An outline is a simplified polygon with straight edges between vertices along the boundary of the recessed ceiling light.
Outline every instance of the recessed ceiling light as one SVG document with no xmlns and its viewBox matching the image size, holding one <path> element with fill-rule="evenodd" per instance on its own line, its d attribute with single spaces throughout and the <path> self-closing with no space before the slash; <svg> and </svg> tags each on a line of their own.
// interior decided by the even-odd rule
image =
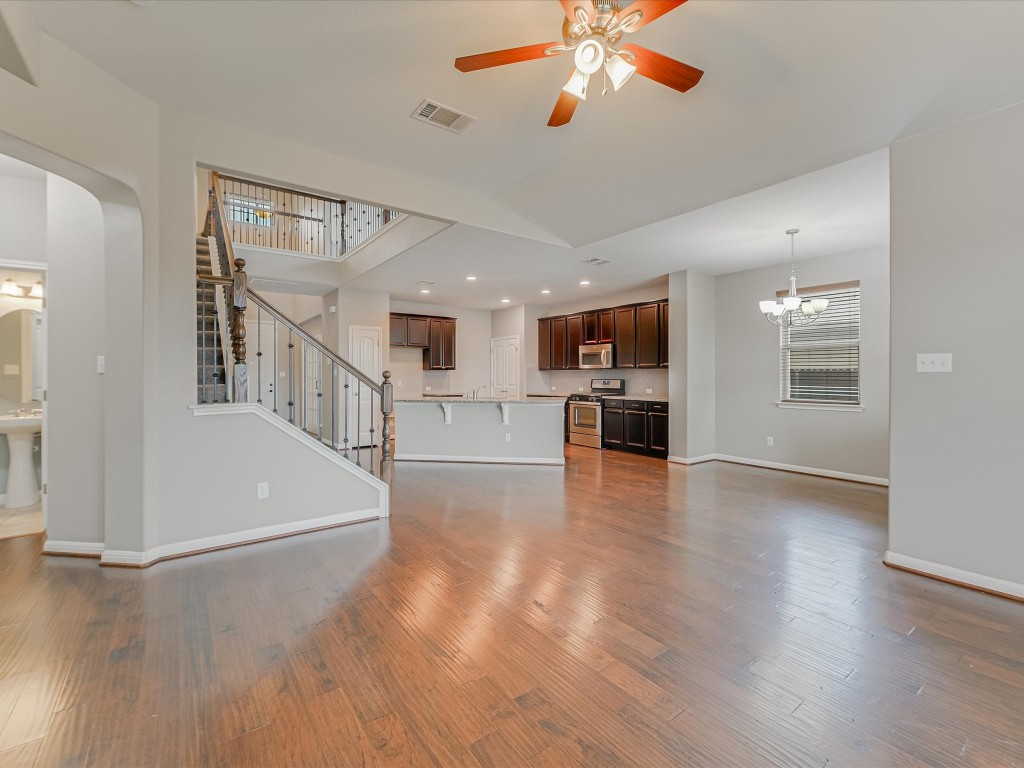
<svg viewBox="0 0 1024 768">
<path fill-rule="evenodd" d="M 502 298 L 501 301 L 503 303 L 510 303 L 510 299 L 506 298 Z"/>
<path fill-rule="evenodd" d="M 550 294 L 551 292 L 550 290 L 546 289 L 542 289 L 541 292 L 543 294 Z"/>
<path fill-rule="evenodd" d="M 590 285 L 590 281 L 588 280 L 583 280 L 578 283 L 582 286 Z"/>
<path fill-rule="evenodd" d="M 477 279 L 476 276 L 475 276 L 470 275 L 469 277 L 468 275 L 465 279 L 469 281 L 474 281 Z"/>
<path fill-rule="evenodd" d="M 420 292 L 422 294 L 429 294 L 431 290 L 427 289 L 421 289 Z"/>
</svg>

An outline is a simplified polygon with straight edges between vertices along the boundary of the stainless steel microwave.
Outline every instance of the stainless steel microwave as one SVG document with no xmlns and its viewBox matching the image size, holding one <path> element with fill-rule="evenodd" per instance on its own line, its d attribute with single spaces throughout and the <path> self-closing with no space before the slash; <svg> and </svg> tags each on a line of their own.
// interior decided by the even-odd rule
<svg viewBox="0 0 1024 768">
<path fill-rule="evenodd" d="M 580 369 L 609 369 L 613 368 L 613 344 L 600 344 L 598 345 L 587 345 L 579 347 L 579 365 Z"/>
</svg>

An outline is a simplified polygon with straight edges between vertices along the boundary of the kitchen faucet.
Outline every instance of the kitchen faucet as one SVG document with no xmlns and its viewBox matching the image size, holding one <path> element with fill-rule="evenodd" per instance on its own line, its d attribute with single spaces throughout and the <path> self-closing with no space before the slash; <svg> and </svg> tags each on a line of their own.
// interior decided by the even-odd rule
<svg viewBox="0 0 1024 768">
<path fill-rule="evenodd" d="M 487 387 L 487 385 L 481 385 L 472 389 L 472 398 L 474 401 L 478 400 L 479 391 Z"/>
</svg>

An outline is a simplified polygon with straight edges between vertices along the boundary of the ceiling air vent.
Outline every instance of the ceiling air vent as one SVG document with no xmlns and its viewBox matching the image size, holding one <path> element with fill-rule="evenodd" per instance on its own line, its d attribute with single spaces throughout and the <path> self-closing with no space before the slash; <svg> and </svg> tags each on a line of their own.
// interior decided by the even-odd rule
<svg viewBox="0 0 1024 768">
<path fill-rule="evenodd" d="M 412 118 L 438 127 L 454 133 L 461 134 L 476 118 L 459 112 L 453 109 L 426 99 L 412 114 Z"/>
<path fill-rule="evenodd" d="M 595 257 L 595 258 L 586 259 L 581 263 L 588 264 L 594 266 L 599 266 L 604 265 L 610 263 L 610 261 L 606 259 L 600 258 Z"/>
</svg>

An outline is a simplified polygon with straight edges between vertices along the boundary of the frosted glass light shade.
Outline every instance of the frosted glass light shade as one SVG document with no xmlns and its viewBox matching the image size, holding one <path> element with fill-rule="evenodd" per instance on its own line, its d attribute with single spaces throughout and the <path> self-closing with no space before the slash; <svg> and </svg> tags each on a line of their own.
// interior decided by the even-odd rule
<svg viewBox="0 0 1024 768">
<path fill-rule="evenodd" d="M 759 303 L 760 311 L 764 314 L 768 314 L 773 313 L 774 309 L 778 304 L 774 301 L 767 300 L 769 301 L 762 301 Z"/>
<path fill-rule="evenodd" d="M 786 310 L 783 304 L 775 304 L 772 310 L 772 314 L 776 316 L 781 316 Z"/>
<path fill-rule="evenodd" d="M 613 90 L 616 91 L 636 72 L 636 67 L 628 63 L 620 55 L 612 55 L 605 64 L 605 69 L 613 86 Z"/>
<path fill-rule="evenodd" d="M 43 298 L 44 295 L 43 290 L 43 286 L 41 281 L 37 281 L 32 287 L 29 296 L 35 298 Z"/>
<path fill-rule="evenodd" d="M 12 296 L 22 296 L 25 294 L 12 278 L 7 277 L 0 286 L 0 293 Z"/>
<path fill-rule="evenodd" d="M 605 61 L 605 54 L 603 45 L 597 40 L 593 38 L 588 38 L 579 44 L 574 55 L 574 62 L 577 69 L 584 74 L 588 75 L 593 74 L 599 70 Z"/>
<path fill-rule="evenodd" d="M 578 69 L 576 69 L 566 85 L 564 86 L 562 90 L 582 100 L 586 100 L 586 90 L 589 79 L 589 75 L 582 72 Z"/>
<path fill-rule="evenodd" d="M 800 308 L 803 315 L 810 315 L 815 313 L 812 307 L 812 303 L 809 301 L 801 304 Z"/>
<path fill-rule="evenodd" d="M 812 311 L 816 314 L 821 312 L 825 310 L 829 304 L 829 300 L 825 298 L 817 298 L 811 300 L 810 303 Z"/>
<path fill-rule="evenodd" d="M 782 304 L 786 310 L 793 310 L 799 307 L 801 303 L 801 299 L 797 296 L 786 296 L 782 298 Z"/>
</svg>

